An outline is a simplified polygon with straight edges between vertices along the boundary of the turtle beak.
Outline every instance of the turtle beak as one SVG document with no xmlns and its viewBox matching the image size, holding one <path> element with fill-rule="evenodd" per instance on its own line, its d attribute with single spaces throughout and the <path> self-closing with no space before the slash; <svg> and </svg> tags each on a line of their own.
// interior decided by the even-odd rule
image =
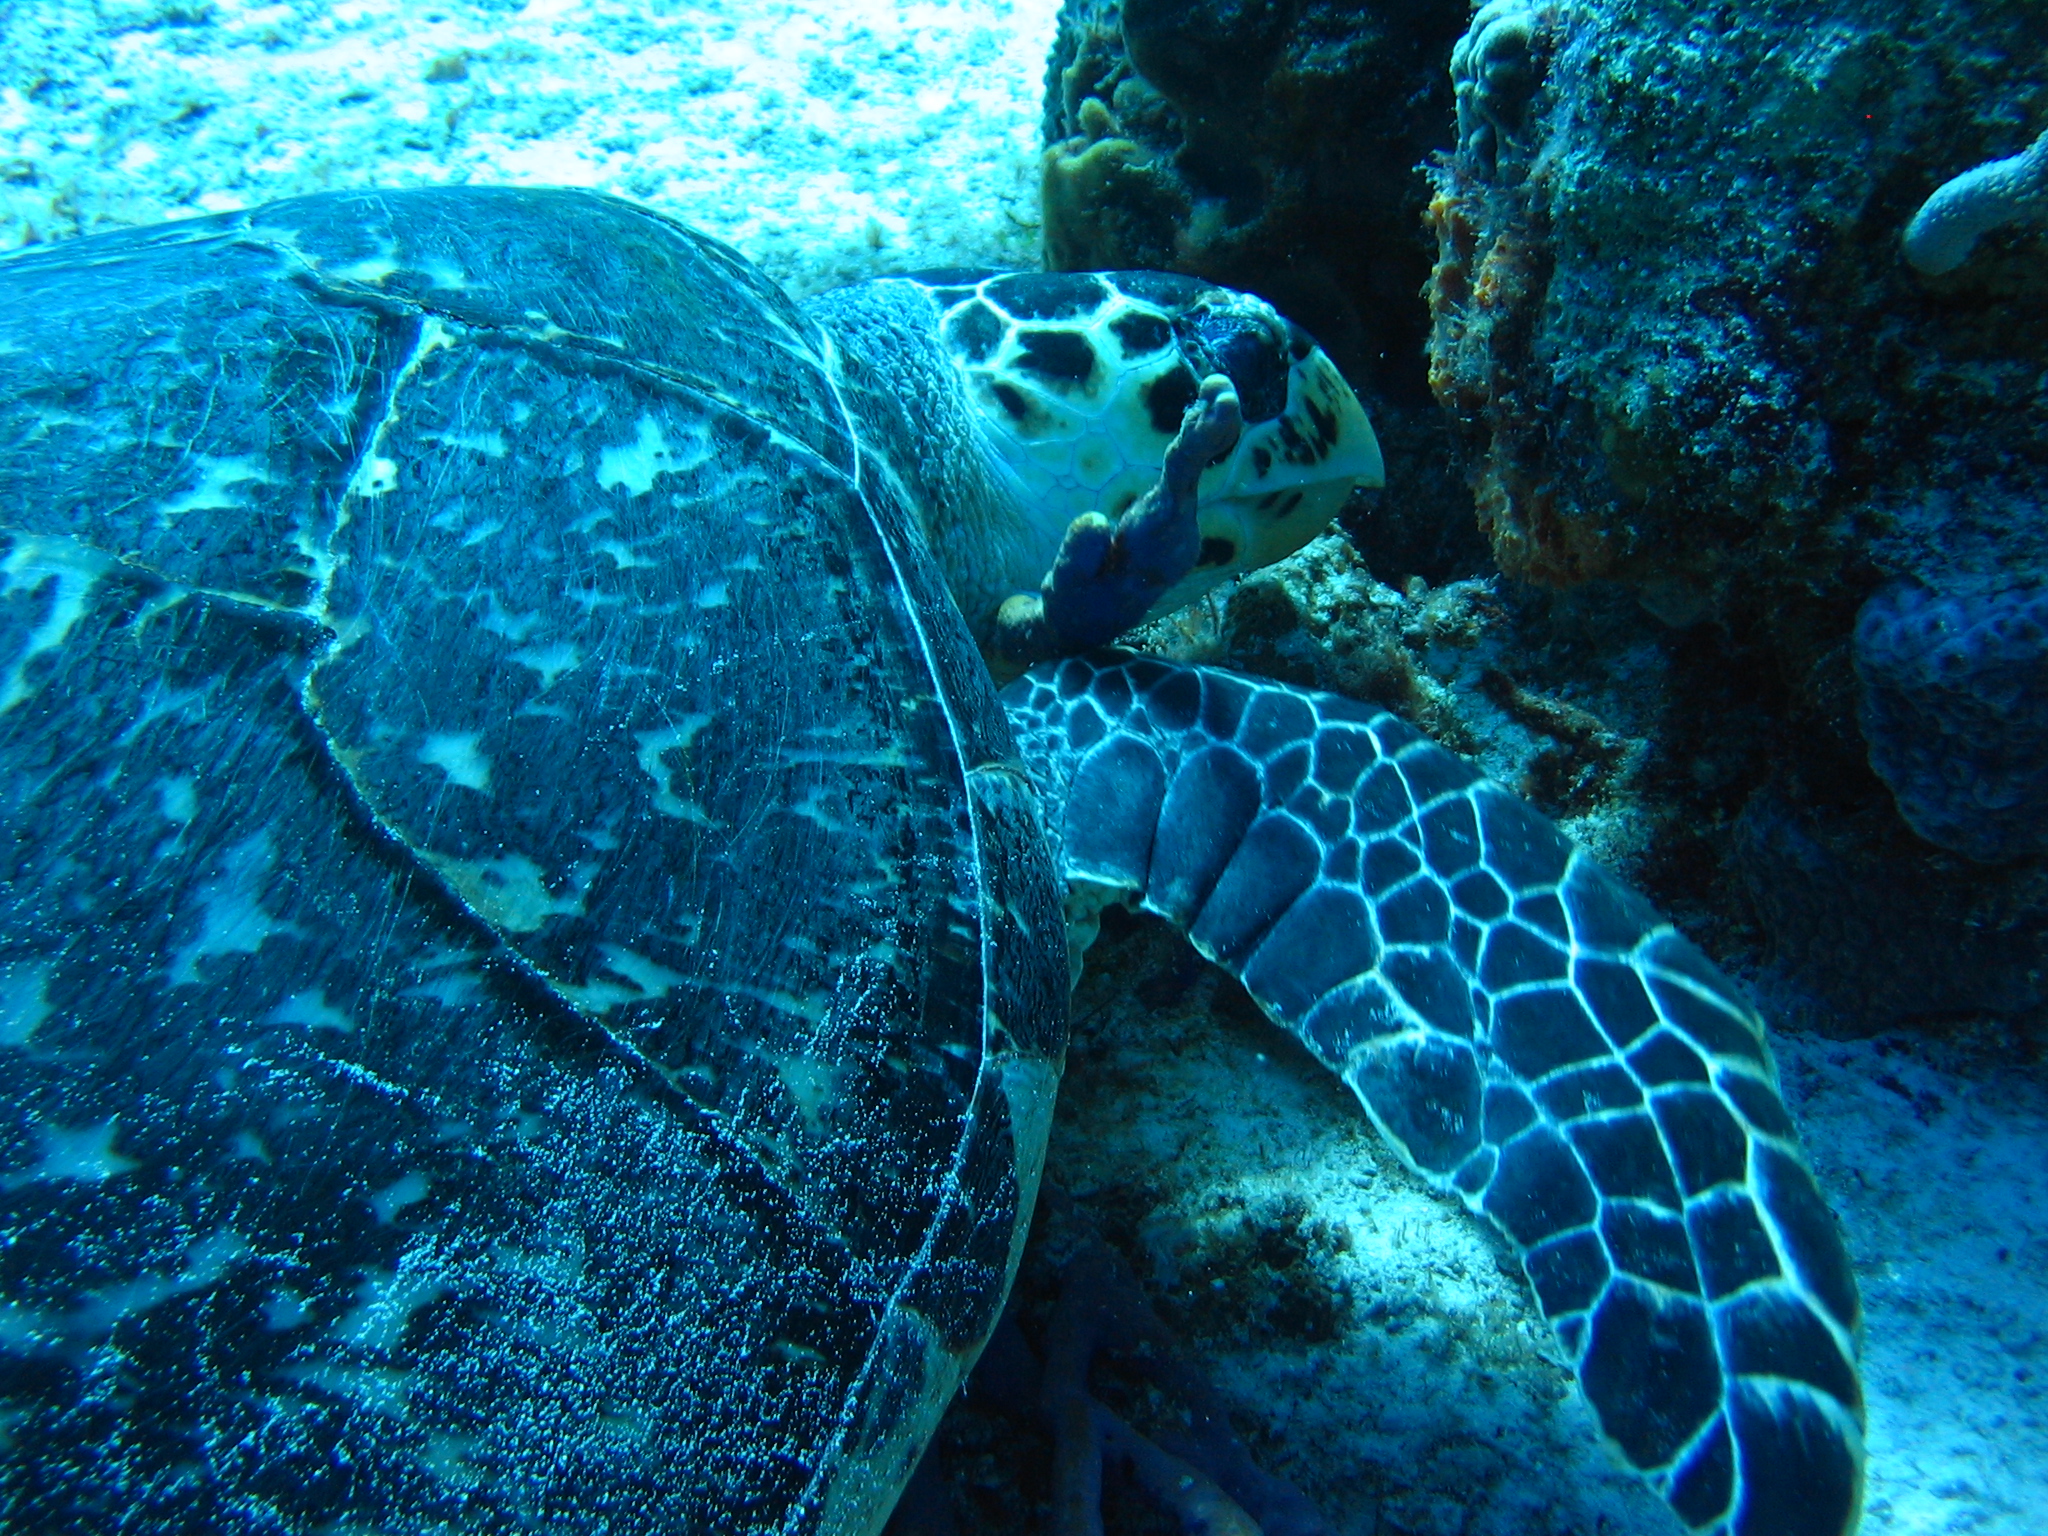
<svg viewBox="0 0 2048 1536">
<path fill-rule="evenodd" d="M 1384 465 L 1377 439 L 1360 401 L 1325 354 L 1311 343 L 1289 369 L 1285 408 L 1265 421 L 1249 421 L 1230 457 L 1206 471 L 1202 481 L 1200 519 L 1204 538 L 1226 537 L 1237 546 L 1237 568 L 1247 571 L 1288 556 L 1322 531 L 1355 487 L 1383 488 Z"/>
</svg>

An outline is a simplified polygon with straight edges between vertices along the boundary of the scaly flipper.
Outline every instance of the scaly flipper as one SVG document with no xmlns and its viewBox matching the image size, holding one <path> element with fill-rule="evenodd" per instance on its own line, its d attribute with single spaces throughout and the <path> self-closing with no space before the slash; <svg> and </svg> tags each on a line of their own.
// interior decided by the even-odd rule
<svg viewBox="0 0 2048 1536">
<path fill-rule="evenodd" d="M 1862 1482 L 1862 1403 L 1855 1358 L 1860 1306 L 1846 1251 L 1801 1152 L 1757 1014 L 1694 946 L 1534 810 L 1390 714 L 1327 695 L 1141 658 L 1113 656 L 1038 666 L 1003 695 L 1026 759 L 1046 790 L 1055 845 L 1068 880 L 1107 888 L 1173 922 L 1353 1088 L 1393 1148 L 1426 1180 L 1488 1216 L 1510 1240 L 1606 1434 L 1690 1526 L 1719 1536 L 1842 1536 L 1856 1525 Z"/>
<path fill-rule="evenodd" d="M 1020 593 L 1003 602 L 997 621 L 996 647 L 1001 657 L 1017 666 L 1106 644 L 1141 620 L 1168 589 L 1194 569 L 1201 548 L 1197 518 L 1197 483 L 1205 466 L 1235 445 L 1244 424 L 1237 394 L 1226 376 L 1214 374 L 1205 379 L 1166 452 L 1159 481 L 1114 524 L 1098 512 L 1086 513 L 1069 523 L 1055 561 L 1036 594 Z"/>
</svg>

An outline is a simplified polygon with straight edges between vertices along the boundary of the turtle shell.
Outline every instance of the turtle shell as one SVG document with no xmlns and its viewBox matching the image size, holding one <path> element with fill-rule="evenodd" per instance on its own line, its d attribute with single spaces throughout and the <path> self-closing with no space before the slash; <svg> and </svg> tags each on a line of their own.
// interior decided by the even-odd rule
<svg viewBox="0 0 2048 1536">
<path fill-rule="evenodd" d="M 1065 948 L 1053 878 L 1000 705 L 904 511 L 871 489 L 817 328 L 736 253 L 652 213 L 589 193 L 450 189 L 319 196 L 0 260 L 0 756 L 7 845 L 0 928 L 0 1505 L 44 1529 L 222 1530 L 867 1530 L 877 1525 L 1001 1305 L 1034 1193 L 1064 1030 Z"/>
</svg>

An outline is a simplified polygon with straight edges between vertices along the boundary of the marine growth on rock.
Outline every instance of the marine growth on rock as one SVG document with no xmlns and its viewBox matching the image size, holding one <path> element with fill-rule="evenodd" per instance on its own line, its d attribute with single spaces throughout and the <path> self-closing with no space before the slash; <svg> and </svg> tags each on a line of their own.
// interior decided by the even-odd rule
<svg viewBox="0 0 2048 1536">
<path fill-rule="evenodd" d="M 1942 275 L 1967 262 L 1981 236 L 2009 224 L 2048 222 L 2048 131 L 2042 134 L 2026 149 L 2014 155 L 1986 162 L 1945 181 L 1923 204 L 1906 227 L 1902 243 L 1906 261 L 1925 275 Z"/>
<path fill-rule="evenodd" d="M 1982 862 L 2000 862 L 2048 852 L 2048 585 L 2037 579 L 1964 581 L 1943 592 L 1904 583 L 1881 591 L 1862 606 L 1854 636 L 1854 656 L 1861 689 L 1859 719 L 1869 743 L 1871 766 L 1892 790 L 1902 816 L 1922 838 Z"/>
</svg>

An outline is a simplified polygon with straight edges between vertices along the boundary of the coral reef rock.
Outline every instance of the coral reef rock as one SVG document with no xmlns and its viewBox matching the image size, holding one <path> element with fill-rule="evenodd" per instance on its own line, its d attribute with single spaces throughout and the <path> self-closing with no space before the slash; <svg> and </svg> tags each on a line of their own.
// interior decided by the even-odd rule
<svg viewBox="0 0 2048 1536">
<path fill-rule="evenodd" d="M 1544 582 L 1621 579 L 1660 615 L 1680 623 L 1712 615 L 1769 629 L 1788 667 L 1805 670 L 1846 639 L 1855 608 L 1884 578 L 1865 556 L 1900 506 L 1938 488 L 1994 481 L 2035 491 L 2048 481 L 2040 440 L 2039 375 L 2048 344 L 2048 249 L 2024 219 L 1987 227 L 1973 261 L 1932 279 L 1902 259 L 1901 233 L 1918 207 L 1961 168 L 2024 148 L 2048 115 L 2048 12 L 2031 0 L 1769 0 L 1686 8 L 1637 0 L 1584 0 L 1531 8 L 1494 0 L 1457 47 L 1460 147 L 1437 165 L 1431 214 L 1441 251 L 1431 286 L 1431 381 L 1458 424 L 1484 522 L 1505 571 Z"/>
<path fill-rule="evenodd" d="M 1061 16 L 1047 80 L 1044 238 L 1048 265 L 1064 269 L 1139 266 L 1186 271 L 1224 282 L 1235 272 L 1318 338 L 1346 372 L 1419 394 L 1418 356 L 1424 320 L 1413 298 L 1428 271 L 1426 246 L 1417 236 L 1425 191 L 1412 169 L 1428 152 L 1448 144 L 1452 97 L 1442 64 L 1466 20 L 1463 0 L 1411 0 L 1372 8 L 1325 0 L 1068 0 Z"/>
<path fill-rule="evenodd" d="M 1974 858 L 1993 863 L 2048 852 L 2048 586 L 2035 581 L 2020 586 L 1969 584 L 1942 594 L 1907 586 L 1884 589 L 1865 604 L 1855 631 L 1854 655 L 1862 692 L 1860 717 L 1873 767 L 1891 788 L 1900 811 L 1922 838 Z"/>
<path fill-rule="evenodd" d="M 1753 890 L 1845 891 L 1850 907 L 1775 916 L 1771 937 L 1790 975 L 1823 973 L 1790 939 L 1911 906 L 1937 929 L 1961 928 L 1985 901 L 2001 907 L 2014 954 L 2036 956 L 2048 942 L 2048 913 L 2024 899 L 2047 843 L 2039 778 L 2041 645 L 2016 594 L 2048 580 L 2048 441 L 2040 431 L 2048 335 L 2048 242 L 2038 217 L 2040 136 L 2048 118 L 2048 10 L 2031 0 L 1759 0 L 1682 8 L 1655 0 L 1492 0 L 1452 53 L 1459 143 L 1432 166 L 1439 259 L 1430 284 L 1430 381 L 1451 417 L 1481 524 L 1504 573 L 1546 585 L 1616 582 L 1668 626 L 1702 626 L 1769 703 L 1772 749 L 1756 790 L 1774 797 L 1723 849 Z M 2047 999 L 2038 969 L 1978 977 L 1959 994 L 1948 959 L 1931 951 L 1885 995 L 1941 1013 L 1991 997 L 2038 1020 Z M 1847 1028 L 1878 1028 L 1916 1014 L 1856 1007 L 1852 987 L 1825 1004 Z M 1859 879 L 1806 879 L 1816 848 Z"/>
</svg>

